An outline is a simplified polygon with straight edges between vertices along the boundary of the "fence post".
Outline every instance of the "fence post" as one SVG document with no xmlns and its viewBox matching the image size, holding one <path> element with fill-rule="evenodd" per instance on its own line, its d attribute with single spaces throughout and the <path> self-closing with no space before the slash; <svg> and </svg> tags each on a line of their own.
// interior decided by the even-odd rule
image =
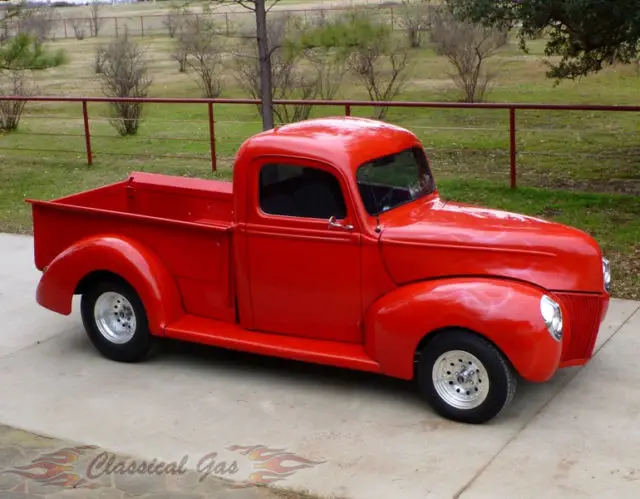
<svg viewBox="0 0 640 499">
<path fill-rule="evenodd" d="M 92 155 L 89 122 L 88 112 L 87 105 L 87 101 L 83 99 L 82 104 L 83 116 L 85 137 L 85 141 L 88 165 L 91 166 L 93 161 Z"/>
<path fill-rule="evenodd" d="M 345 116 L 351 116 L 351 105 L 347 104 L 346 106 L 345 104 Z"/>
<path fill-rule="evenodd" d="M 141 32 L 141 37 L 144 37 L 144 27 L 143 16 L 140 16 Z"/>
<path fill-rule="evenodd" d="M 226 31 L 226 37 L 229 37 L 230 32 L 229 23 L 228 13 L 225 13 L 225 17 Z"/>
<path fill-rule="evenodd" d="M 117 39 L 119 37 L 118 28 L 118 18 L 116 17 L 114 17 L 115 25 L 115 33 Z"/>
<path fill-rule="evenodd" d="M 516 189 L 516 177 L 517 173 L 516 168 L 516 131 L 515 108 L 510 106 L 509 111 L 509 122 L 510 144 L 510 185 L 511 189 Z"/>
<path fill-rule="evenodd" d="M 65 38 L 65 39 L 68 38 L 67 29 L 67 23 L 66 19 L 63 19 L 64 30 Z"/>
<path fill-rule="evenodd" d="M 209 132 L 210 138 L 210 146 L 211 162 L 212 170 L 214 173 L 217 169 L 217 165 L 215 145 L 214 115 L 213 108 L 213 102 L 209 102 L 208 105 Z"/>
<path fill-rule="evenodd" d="M 390 7 L 391 23 L 391 30 L 394 31 L 394 8 L 392 7 Z"/>
</svg>

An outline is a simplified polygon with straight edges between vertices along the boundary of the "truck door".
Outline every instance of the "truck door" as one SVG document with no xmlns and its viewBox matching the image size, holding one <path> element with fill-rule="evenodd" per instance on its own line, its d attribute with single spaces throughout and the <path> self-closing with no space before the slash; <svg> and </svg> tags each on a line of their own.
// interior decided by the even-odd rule
<svg viewBox="0 0 640 499">
<path fill-rule="evenodd" d="M 353 207 L 344 179 L 339 172 L 325 164 L 280 158 L 271 158 L 254 162 L 248 174 L 248 198 L 246 236 L 249 281 L 254 330 L 343 342 L 361 342 L 361 260 L 360 238 Z"/>
</svg>

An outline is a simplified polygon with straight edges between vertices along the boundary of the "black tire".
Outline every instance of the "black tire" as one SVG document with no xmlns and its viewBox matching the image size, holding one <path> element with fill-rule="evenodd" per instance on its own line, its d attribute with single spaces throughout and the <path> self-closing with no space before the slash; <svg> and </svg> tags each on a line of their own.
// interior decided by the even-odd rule
<svg viewBox="0 0 640 499">
<path fill-rule="evenodd" d="M 464 330 L 450 330 L 439 334 L 426 344 L 419 355 L 416 374 L 420 392 L 436 412 L 447 419 L 470 424 L 482 424 L 494 418 L 510 404 L 514 397 L 517 385 L 517 378 L 512 368 L 501 352 L 490 342 L 478 335 Z M 464 354 L 448 356 L 444 354 L 459 350 Z M 438 382 L 434 381 L 434 365 L 438 364 L 435 369 Z M 480 363 L 477 367 L 476 360 Z M 486 381 L 481 378 L 486 377 Z"/>
<path fill-rule="evenodd" d="M 149 331 L 147 316 L 143 303 L 133 288 L 125 282 L 115 279 L 95 283 L 83 295 L 81 301 L 81 312 L 83 324 L 89 338 L 97 350 L 105 357 L 118 362 L 138 362 L 147 357 L 153 346 L 154 338 Z M 123 333 L 123 337 L 117 343 L 115 336 L 112 341 L 106 333 L 100 332 L 105 330 L 105 322 L 97 319 L 94 311 L 100 299 L 100 308 L 104 309 L 104 305 L 111 296 L 116 302 L 113 302 L 113 315 L 118 324 L 130 324 Z M 117 301 L 118 296 L 126 298 L 124 300 Z M 119 314 L 125 314 L 121 319 Z"/>
</svg>

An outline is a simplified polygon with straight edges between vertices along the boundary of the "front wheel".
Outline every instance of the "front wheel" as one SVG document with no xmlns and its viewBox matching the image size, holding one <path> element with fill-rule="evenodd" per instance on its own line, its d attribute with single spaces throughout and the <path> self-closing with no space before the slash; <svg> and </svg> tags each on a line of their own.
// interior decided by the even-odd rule
<svg viewBox="0 0 640 499">
<path fill-rule="evenodd" d="M 419 357 L 417 368 L 417 375 L 420 391 L 437 413 L 449 419 L 466 423 L 479 424 L 493 419 L 510 404 L 516 391 L 517 379 L 511 367 L 498 349 L 482 337 L 463 330 L 456 330 L 439 334 L 425 346 Z"/>
<path fill-rule="evenodd" d="M 95 284 L 82 296 L 81 307 L 82 320 L 86 331 L 92 343 L 101 354 L 110 359 L 121 362 L 136 362 L 147 356 L 152 346 L 153 338 L 149 331 L 146 313 L 142 302 L 133 288 L 124 282 L 117 280 L 107 280 Z"/>
</svg>

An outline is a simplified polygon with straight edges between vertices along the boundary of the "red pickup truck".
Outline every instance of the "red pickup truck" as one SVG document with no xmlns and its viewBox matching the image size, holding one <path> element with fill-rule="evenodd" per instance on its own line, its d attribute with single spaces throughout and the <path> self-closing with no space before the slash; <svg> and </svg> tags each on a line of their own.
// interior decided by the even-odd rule
<svg viewBox="0 0 640 499">
<path fill-rule="evenodd" d="M 71 314 L 73 295 L 81 295 L 81 315 L 90 340 L 106 358 L 128 362 L 142 360 L 159 336 L 257 353 L 372 372 L 416 382 L 419 391 L 440 415 L 459 422 L 482 423 L 498 415 L 512 400 L 518 378 L 540 383 L 550 379 L 558 368 L 585 364 L 591 357 L 598 332 L 609 305 L 610 268 L 595 240 L 577 229 L 527 216 L 446 201 L 439 196 L 428 159 L 418 138 L 406 129 L 372 120 L 353 118 L 312 119 L 261 133 L 246 140 L 236 155 L 232 182 L 134 172 L 124 181 L 50 201 L 32 200 L 36 266 L 43 273 L 36 292 L 38 304 L 61 314 Z"/>
</svg>

